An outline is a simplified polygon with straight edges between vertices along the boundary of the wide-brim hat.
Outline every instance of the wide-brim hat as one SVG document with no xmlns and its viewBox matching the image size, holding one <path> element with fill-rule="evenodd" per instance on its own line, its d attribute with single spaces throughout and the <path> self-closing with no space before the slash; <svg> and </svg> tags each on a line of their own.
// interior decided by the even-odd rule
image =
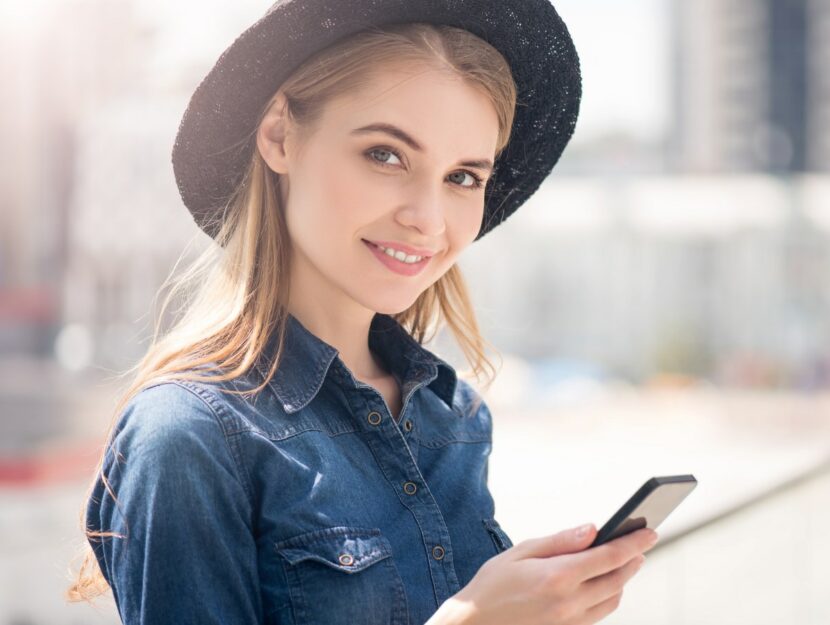
<svg viewBox="0 0 830 625">
<path fill-rule="evenodd" d="M 263 108 L 284 81 L 308 57 L 343 38 L 370 27 L 403 22 L 424 22 L 446 24 L 468 30 L 499 50 L 509 63 L 517 88 L 517 104 L 509 142 L 495 161 L 495 167 L 485 189 L 485 211 L 477 240 L 512 214 L 535 192 L 554 167 L 574 132 L 582 93 L 579 59 L 568 29 L 549 0 L 277 0 L 261 18 L 241 33 L 222 54 L 194 91 L 179 126 L 172 152 L 172 163 L 180 195 L 199 227 L 214 239 L 227 201 L 242 179 L 256 140 L 253 130 Z"/>
</svg>

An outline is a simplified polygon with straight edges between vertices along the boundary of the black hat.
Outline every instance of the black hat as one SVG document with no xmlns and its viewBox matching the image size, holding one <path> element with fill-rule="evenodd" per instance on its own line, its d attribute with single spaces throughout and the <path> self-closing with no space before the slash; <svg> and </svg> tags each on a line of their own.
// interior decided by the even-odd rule
<svg viewBox="0 0 830 625">
<path fill-rule="evenodd" d="M 264 106 L 288 76 L 310 56 L 340 39 L 370 27 L 403 22 L 425 22 L 450 25 L 468 30 L 496 48 L 509 63 L 517 88 L 517 105 L 509 143 L 499 155 L 485 191 L 485 213 L 476 241 L 518 209 L 537 189 L 555 165 L 575 130 L 582 90 L 579 59 L 566 25 L 548 0 L 277 0 L 263 16 L 239 35 L 221 55 L 193 93 L 179 126 L 172 152 L 172 161 L 179 193 L 201 229 L 215 238 L 224 204 L 241 180 L 255 142 L 254 127 Z"/>
</svg>

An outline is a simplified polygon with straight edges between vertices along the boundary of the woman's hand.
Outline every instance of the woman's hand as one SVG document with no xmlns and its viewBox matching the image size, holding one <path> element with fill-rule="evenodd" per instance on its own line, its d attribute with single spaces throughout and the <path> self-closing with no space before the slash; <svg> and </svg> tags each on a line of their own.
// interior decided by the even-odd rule
<svg viewBox="0 0 830 625">
<path fill-rule="evenodd" d="M 467 586 L 443 603 L 427 625 L 574 625 L 592 625 L 619 607 L 624 584 L 637 572 L 645 558 L 641 554 L 656 545 L 658 534 L 649 528 L 640 529 L 588 550 L 597 532 L 592 524 L 587 533 L 579 537 L 575 527 L 553 535 L 524 540 L 484 563 Z"/>
</svg>

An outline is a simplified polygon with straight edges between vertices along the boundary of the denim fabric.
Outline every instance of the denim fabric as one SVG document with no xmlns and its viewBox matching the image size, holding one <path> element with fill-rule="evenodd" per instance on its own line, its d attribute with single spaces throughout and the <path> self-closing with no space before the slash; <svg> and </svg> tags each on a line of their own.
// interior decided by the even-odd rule
<svg viewBox="0 0 830 625">
<path fill-rule="evenodd" d="M 372 387 L 357 380 L 339 358 L 337 350 L 311 333 L 294 316 L 289 316 L 283 360 L 276 374 L 262 392 L 248 398 L 222 393 L 227 389 L 250 389 L 260 384 L 275 349 L 275 336 L 250 374 L 222 384 L 168 380 L 144 389 L 133 398 L 118 419 L 102 468 L 117 498 L 117 503 L 99 477 L 87 505 L 87 527 L 117 533 L 119 537 L 89 540 L 112 590 L 122 621 L 129 625 L 193 624 L 408 625 L 423 624 L 445 600 L 467 584 L 482 564 L 513 544 L 494 517 L 494 502 L 487 486 L 488 459 L 492 446 L 492 420 L 485 402 L 473 413 L 469 409 L 477 392 L 450 365 L 417 343 L 390 315 L 374 315 L 368 344 L 400 383 L 403 405 L 399 422 L 394 422 L 382 396 Z"/>
</svg>

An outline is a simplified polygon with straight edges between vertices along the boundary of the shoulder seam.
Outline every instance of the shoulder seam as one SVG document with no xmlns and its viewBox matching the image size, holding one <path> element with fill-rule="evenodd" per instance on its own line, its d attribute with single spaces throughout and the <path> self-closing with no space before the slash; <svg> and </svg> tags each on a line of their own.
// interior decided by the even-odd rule
<svg viewBox="0 0 830 625">
<path fill-rule="evenodd" d="M 201 387 L 189 384 L 188 381 L 174 379 L 166 381 L 176 385 L 186 390 L 202 401 L 208 408 L 219 426 L 231 457 L 237 472 L 237 479 L 242 486 L 249 500 L 250 504 L 253 510 L 253 502 L 252 489 L 249 482 L 249 476 L 240 463 L 228 439 L 228 435 L 224 424 L 217 411 L 222 409 L 213 396 L 209 395 L 207 390 Z M 241 478 L 244 473 L 245 479 Z"/>
</svg>

